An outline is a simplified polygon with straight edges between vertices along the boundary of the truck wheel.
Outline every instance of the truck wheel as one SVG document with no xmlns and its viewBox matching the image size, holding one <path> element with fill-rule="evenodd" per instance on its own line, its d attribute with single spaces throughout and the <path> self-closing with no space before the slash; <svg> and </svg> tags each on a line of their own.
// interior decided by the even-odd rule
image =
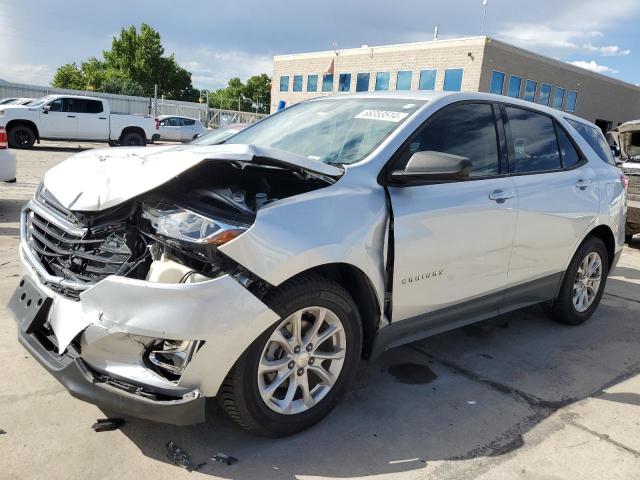
<svg viewBox="0 0 640 480">
<path fill-rule="evenodd" d="M 307 275 L 282 286 L 263 300 L 282 317 L 252 344 L 236 363 L 220 388 L 218 399 L 222 409 L 243 428 L 255 434 L 268 437 L 283 437 L 307 428 L 319 421 L 331 411 L 354 377 L 362 349 L 362 331 L 358 309 L 350 294 L 340 285 L 316 275 Z"/>
<path fill-rule="evenodd" d="M 33 129 L 25 125 L 18 125 L 10 128 L 8 132 L 8 143 L 11 148 L 22 149 L 28 149 L 32 148 L 35 142 L 36 138 Z"/>
<path fill-rule="evenodd" d="M 129 132 L 122 136 L 120 144 L 123 146 L 145 146 L 146 142 L 145 138 L 140 134 L 135 132 Z"/>
<path fill-rule="evenodd" d="M 603 294 L 609 269 L 608 251 L 600 238 L 590 237 L 580 246 L 573 258 L 565 274 L 558 297 L 554 300 L 551 310 L 551 315 L 553 319 L 559 322 L 572 325 L 578 325 L 589 319 L 595 311 Z"/>
</svg>

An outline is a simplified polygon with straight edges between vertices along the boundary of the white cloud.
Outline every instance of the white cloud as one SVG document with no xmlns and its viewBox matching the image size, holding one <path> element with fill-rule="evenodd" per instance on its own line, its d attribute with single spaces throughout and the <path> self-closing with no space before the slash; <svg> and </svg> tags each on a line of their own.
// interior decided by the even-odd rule
<svg viewBox="0 0 640 480">
<path fill-rule="evenodd" d="M 8 82 L 21 83 L 40 85 L 50 85 L 54 72 L 50 65 L 44 64 L 16 63 L 4 63 L 2 70 L 2 78 Z"/>
<path fill-rule="evenodd" d="M 564 49 L 572 49 L 577 48 L 576 40 L 585 36 L 585 33 L 577 30 L 568 30 L 554 29 L 548 25 L 536 24 L 516 24 L 508 27 L 498 32 L 496 36 L 508 42 L 525 47 L 550 47 Z M 596 32 L 588 32 L 587 35 Z"/>
<path fill-rule="evenodd" d="M 582 68 L 598 73 L 605 73 L 614 74 L 619 72 L 614 69 L 604 65 L 599 64 L 593 60 L 589 61 L 574 61 L 566 62 L 578 67 Z"/>
<path fill-rule="evenodd" d="M 632 50 L 626 49 L 622 49 L 618 46 L 613 45 L 600 47 L 592 45 L 591 43 L 586 43 L 588 44 L 583 45 L 583 48 L 589 51 L 599 53 L 604 56 L 625 56 L 630 54 Z"/>
<path fill-rule="evenodd" d="M 273 65 L 272 57 L 263 55 L 255 55 L 238 51 L 219 51 L 203 46 L 195 50 L 196 58 L 193 57 L 194 52 L 176 52 L 176 58 L 181 65 L 192 73 L 192 80 L 195 88 L 214 89 L 224 87 L 231 77 L 240 77 L 242 81 L 246 81 L 251 76 L 262 73 L 266 73 L 271 76 Z"/>
</svg>

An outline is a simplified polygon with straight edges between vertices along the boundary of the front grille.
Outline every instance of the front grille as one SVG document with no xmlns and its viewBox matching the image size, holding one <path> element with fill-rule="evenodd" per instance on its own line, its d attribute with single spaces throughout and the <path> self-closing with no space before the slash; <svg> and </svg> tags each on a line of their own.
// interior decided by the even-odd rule
<svg viewBox="0 0 640 480">
<path fill-rule="evenodd" d="M 59 279 L 64 279 L 64 282 L 45 282 L 52 289 L 69 298 L 77 300 L 80 292 L 110 275 L 121 274 L 131 266 L 133 243 L 138 236 L 133 228 L 122 219 L 128 211 L 115 212 L 106 219 L 103 213 L 100 220 L 107 220 L 94 225 L 90 221 L 85 225 L 70 211 L 61 211 L 58 204 L 54 210 L 48 201 L 46 207 L 39 205 L 35 208 L 25 210 L 26 242 L 29 249 L 48 274 Z"/>
</svg>

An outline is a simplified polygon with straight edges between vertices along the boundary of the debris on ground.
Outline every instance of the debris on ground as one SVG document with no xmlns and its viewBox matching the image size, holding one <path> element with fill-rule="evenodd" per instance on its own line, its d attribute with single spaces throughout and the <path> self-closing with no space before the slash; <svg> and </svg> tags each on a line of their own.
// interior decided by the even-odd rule
<svg viewBox="0 0 640 480">
<path fill-rule="evenodd" d="M 190 472 L 195 471 L 199 469 L 207 463 L 205 462 L 199 464 L 195 464 L 191 459 L 186 452 L 185 452 L 172 441 L 169 441 L 166 445 L 167 453 L 167 457 L 172 463 L 185 469 Z"/>
<path fill-rule="evenodd" d="M 7 433 L 5 430 L 1 429 L 0 430 L 0 435 L 3 435 Z"/>
<path fill-rule="evenodd" d="M 227 454 L 222 453 L 218 453 L 211 459 L 219 463 L 225 463 L 230 466 L 238 461 L 238 459 L 234 457 L 226 455 Z"/>
<path fill-rule="evenodd" d="M 471 400 L 466 402 L 468 403 L 466 404 L 471 405 L 476 405 L 477 402 L 475 400 Z"/>
<path fill-rule="evenodd" d="M 100 432 L 116 430 L 123 426 L 126 423 L 124 419 L 120 418 L 108 418 L 106 419 L 99 419 L 93 424 L 91 428 L 96 432 Z"/>
</svg>

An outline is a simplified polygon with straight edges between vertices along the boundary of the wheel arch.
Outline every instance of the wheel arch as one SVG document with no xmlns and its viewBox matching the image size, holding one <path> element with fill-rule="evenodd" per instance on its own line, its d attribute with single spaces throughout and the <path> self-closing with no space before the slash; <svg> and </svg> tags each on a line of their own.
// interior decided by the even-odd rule
<svg viewBox="0 0 640 480">
<path fill-rule="evenodd" d="M 128 126 L 123 129 L 119 137 L 119 141 L 121 144 L 124 137 L 124 136 L 130 133 L 134 133 L 139 134 L 141 135 L 146 145 L 147 141 L 146 133 L 143 128 L 136 126 Z"/>
<path fill-rule="evenodd" d="M 589 238 L 594 237 L 598 238 L 603 241 L 607 250 L 608 256 L 608 263 L 610 267 L 613 263 L 615 256 L 616 245 L 615 238 L 613 232 L 609 226 L 603 224 L 594 228 L 588 233 L 580 244 L 581 245 Z"/>
<path fill-rule="evenodd" d="M 22 125 L 29 127 L 33 130 L 37 141 L 41 140 L 40 139 L 39 132 L 37 125 L 33 121 L 25 119 L 15 119 L 8 122 L 5 127 L 7 132 L 15 126 Z"/>
<path fill-rule="evenodd" d="M 316 266 L 298 273 L 288 281 L 310 273 L 315 273 L 329 280 L 335 281 L 349 292 L 358 307 L 361 319 L 363 334 L 363 348 L 362 355 L 365 359 L 370 355 L 378 328 L 381 316 L 380 303 L 372 282 L 362 270 L 352 264 L 344 263 L 331 263 Z"/>
</svg>

